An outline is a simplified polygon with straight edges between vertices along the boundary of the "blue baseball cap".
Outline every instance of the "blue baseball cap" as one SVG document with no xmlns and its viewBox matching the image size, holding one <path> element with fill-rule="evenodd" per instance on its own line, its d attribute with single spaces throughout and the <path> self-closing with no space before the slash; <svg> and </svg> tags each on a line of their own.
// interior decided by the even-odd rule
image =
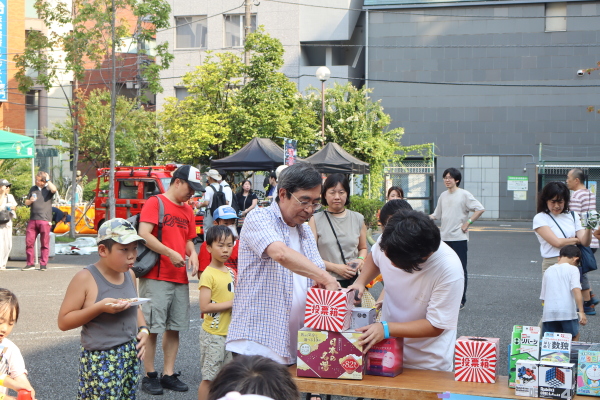
<svg viewBox="0 0 600 400">
<path fill-rule="evenodd" d="M 218 207 L 213 214 L 213 218 L 214 220 L 219 219 L 236 219 L 238 218 L 235 211 L 231 206 L 227 205 L 223 205 L 223 206 Z"/>
</svg>

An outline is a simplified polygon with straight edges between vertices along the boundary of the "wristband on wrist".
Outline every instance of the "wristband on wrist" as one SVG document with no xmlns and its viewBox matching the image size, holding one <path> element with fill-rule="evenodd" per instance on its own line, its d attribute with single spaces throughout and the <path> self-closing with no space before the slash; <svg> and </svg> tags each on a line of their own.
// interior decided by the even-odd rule
<svg viewBox="0 0 600 400">
<path fill-rule="evenodd" d="M 146 326 L 139 326 L 138 329 L 138 333 L 143 332 L 141 331 L 145 331 L 148 335 L 150 333 L 149 330 L 150 329 Z"/>
<path fill-rule="evenodd" d="M 388 324 L 386 321 L 381 321 L 382 327 L 383 325 L 384 333 L 384 338 L 387 339 L 390 337 L 389 329 Z"/>
<path fill-rule="evenodd" d="M 1 374 L 3 375 L 0 375 L 0 386 L 4 386 L 4 382 L 5 378 L 9 375 L 5 374 Z"/>
<path fill-rule="evenodd" d="M 468 222 L 470 224 L 474 223 L 473 222 L 469 217 Z"/>
<path fill-rule="evenodd" d="M 149 330 L 145 328 L 141 328 L 140 330 L 139 328 L 138 334 L 144 332 L 142 333 L 146 333 L 148 335 L 150 334 Z"/>
<path fill-rule="evenodd" d="M 364 260 L 364 257 L 360 256 L 356 258 L 359 259 Z"/>
</svg>

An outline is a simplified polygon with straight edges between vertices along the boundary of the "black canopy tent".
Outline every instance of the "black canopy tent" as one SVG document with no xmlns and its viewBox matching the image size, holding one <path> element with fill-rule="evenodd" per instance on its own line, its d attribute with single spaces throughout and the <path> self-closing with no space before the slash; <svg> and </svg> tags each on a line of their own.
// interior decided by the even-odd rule
<svg viewBox="0 0 600 400">
<path fill-rule="evenodd" d="M 318 171 L 322 173 L 364 174 L 368 174 L 370 169 L 368 163 L 362 161 L 351 155 L 340 146 L 338 144 L 329 142 L 321 150 L 301 161 L 313 164 Z"/>
<path fill-rule="evenodd" d="M 270 139 L 264 138 L 253 138 L 249 143 L 235 153 L 220 159 L 211 161 L 211 168 L 216 169 L 222 169 L 226 171 L 270 171 L 275 170 L 278 166 L 283 164 L 284 156 L 284 150 Z"/>
</svg>

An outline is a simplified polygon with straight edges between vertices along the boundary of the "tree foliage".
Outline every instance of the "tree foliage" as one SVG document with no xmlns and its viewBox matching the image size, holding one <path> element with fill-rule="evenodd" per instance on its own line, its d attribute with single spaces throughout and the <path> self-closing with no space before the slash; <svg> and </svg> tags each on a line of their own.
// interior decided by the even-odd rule
<svg viewBox="0 0 600 400">
<path fill-rule="evenodd" d="M 584 70 L 584 73 L 587 73 L 589 76 L 592 72 L 596 71 L 599 71 L 600 69 L 600 60 L 597 64 L 597 67 L 593 68 L 589 68 Z M 599 115 L 600 113 L 600 108 L 593 106 L 588 106 L 587 110 L 588 112 L 592 112 L 596 111 Z"/>
<path fill-rule="evenodd" d="M 159 137 L 154 114 L 146 111 L 142 108 L 136 108 L 136 100 L 118 96 L 116 106 L 116 117 L 119 127 L 115 135 L 116 159 L 125 165 L 154 165 L 156 161 L 158 142 Z M 97 89 L 90 92 L 89 96 L 82 93 L 78 95 L 75 101 L 81 102 L 78 124 L 80 133 L 79 150 L 82 161 L 90 163 L 98 168 L 107 167 L 110 161 L 109 153 L 110 107 L 110 91 L 103 89 Z M 55 124 L 54 128 L 47 133 L 48 137 L 62 141 L 62 151 L 69 151 L 73 145 L 73 121 L 69 119 L 64 122 Z"/>
</svg>

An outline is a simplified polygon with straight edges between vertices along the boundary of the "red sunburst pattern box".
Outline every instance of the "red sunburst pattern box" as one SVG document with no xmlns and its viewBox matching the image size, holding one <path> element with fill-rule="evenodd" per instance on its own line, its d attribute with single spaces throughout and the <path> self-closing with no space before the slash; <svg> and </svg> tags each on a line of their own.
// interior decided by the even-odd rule
<svg viewBox="0 0 600 400">
<path fill-rule="evenodd" d="M 473 337 L 463 336 L 457 339 L 455 349 L 455 380 L 458 381 L 488 383 L 495 383 L 498 375 L 497 367 L 497 363 L 499 356 L 499 338 L 493 338 Z"/>
<path fill-rule="evenodd" d="M 350 328 L 350 326 L 353 303 L 354 290 L 344 289 L 333 291 L 317 288 L 310 288 L 307 295 L 305 314 L 305 326 L 310 328 L 335 332 L 341 332 Z"/>
</svg>

